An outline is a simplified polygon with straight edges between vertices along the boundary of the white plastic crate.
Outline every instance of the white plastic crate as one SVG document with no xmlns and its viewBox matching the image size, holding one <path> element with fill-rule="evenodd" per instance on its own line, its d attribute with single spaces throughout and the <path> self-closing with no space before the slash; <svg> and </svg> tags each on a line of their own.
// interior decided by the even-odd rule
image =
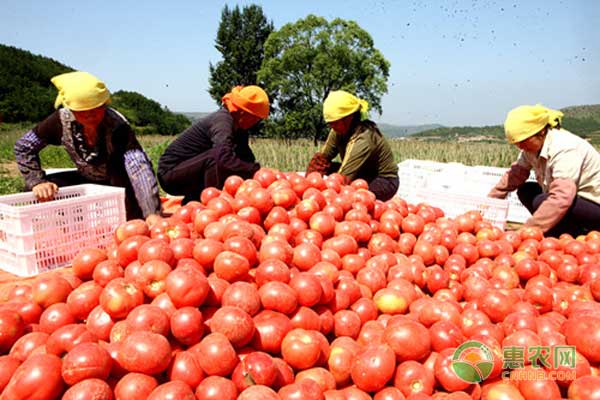
<svg viewBox="0 0 600 400">
<path fill-rule="evenodd" d="M 400 182 L 398 195 L 410 202 L 414 202 L 418 191 L 423 189 L 476 196 L 485 197 L 497 183 L 507 169 L 503 168 L 483 166 L 467 166 L 457 163 L 446 163 L 418 160 L 406 160 L 398 164 Z M 531 215 L 518 199 L 516 192 L 510 192 L 507 198 L 508 204 L 507 221 L 524 223 Z M 536 181 L 532 171 L 528 181 Z"/>
<path fill-rule="evenodd" d="M 465 212 L 475 210 L 480 212 L 484 220 L 489 222 L 493 225 L 503 229 L 506 224 L 507 216 L 509 205 L 507 200 L 490 198 L 483 196 L 461 194 L 425 189 L 421 189 L 416 192 L 415 198 L 417 203 L 424 202 L 428 204 L 439 208 L 443 210 L 446 216 L 453 218 Z"/>
<path fill-rule="evenodd" d="M 91 184 L 86 184 L 60 188 L 53 201 L 39 203 L 31 192 L 0 196 L 0 268 L 18 276 L 32 276 L 42 272 L 66 266 L 81 249 L 88 247 L 106 247 L 113 239 L 113 232 L 118 225 L 126 220 L 125 203 L 125 193 L 123 188 Z"/>
<path fill-rule="evenodd" d="M 458 175 L 461 180 L 464 173 L 464 165 L 457 163 L 450 164 L 425 160 L 406 160 L 398 164 L 399 186 L 397 194 L 408 201 L 414 201 L 417 191 L 422 188 L 434 188 L 446 191 L 451 190 L 453 184 Z"/>
<path fill-rule="evenodd" d="M 482 194 L 486 195 L 498 182 L 507 170 L 507 168 L 503 168 L 484 166 L 476 166 L 474 167 L 468 167 L 470 172 L 466 181 L 472 187 L 480 188 Z M 509 210 L 507 219 L 512 222 L 517 222 L 521 223 L 526 221 L 532 214 L 522 205 L 515 191 L 509 193 L 507 199 L 509 203 Z M 527 181 L 535 182 L 535 174 L 532 170 Z"/>
</svg>

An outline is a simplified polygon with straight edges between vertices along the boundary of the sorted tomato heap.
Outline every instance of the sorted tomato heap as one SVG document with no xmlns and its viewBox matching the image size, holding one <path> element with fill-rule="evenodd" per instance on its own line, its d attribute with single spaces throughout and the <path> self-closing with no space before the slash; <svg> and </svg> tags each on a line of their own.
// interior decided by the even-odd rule
<svg viewBox="0 0 600 400">
<path fill-rule="evenodd" d="M 70 272 L 58 271 L 37 278 L 32 285 L 15 285 L 0 305 L 0 399 L 195 399 L 386 399 L 600 399 L 600 233 L 593 232 L 584 237 L 544 238 L 539 230 L 531 228 L 505 232 L 483 221 L 479 214 L 471 211 L 454 219 L 445 218 L 442 211 L 426 204 L 410 205 L 398 197 L 386 202 L 377 201 L 361 179 L 344 186 L 342 176 L 299 175 L 262 168 L 251 180 L 229 177 L 222 191 L 211 187 L 203 191 L 200 200 L 181 207 L 170 217 L 128 221 L 115 230 L 115 244 L 106 250 L 89 248 L 76 255 Z M 458 376 L 455 366 L 462 361 L 489 361 L 481 384 Z M 490 358 L 456 357 L 467 340 L 489 349 Z M 573 367 L 569 369 L 546 354 L 573 347 Z M 541 349 L 539 358 L 530 357 L 531 349 Z M 521 349 L 520 359 L 510 352 Z"/>
</svg>

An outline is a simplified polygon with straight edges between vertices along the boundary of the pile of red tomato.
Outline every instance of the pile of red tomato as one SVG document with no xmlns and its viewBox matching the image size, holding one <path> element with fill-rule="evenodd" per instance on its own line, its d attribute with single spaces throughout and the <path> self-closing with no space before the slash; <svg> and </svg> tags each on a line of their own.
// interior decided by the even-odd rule
<svg viewBox="0 0 600 400">
<path fill-rule="evenodd" d="M 53 273 L 39 277 L 29 285 L 16 284 L 0 304 L 0 400 L 31 399 L 121 399 L 284 400 L 509 399 L 600 399 L 600 232 L 581 237 L 546 238 L 534 227 L 505 232 L 482 220 L 476 211 L 450 219 L 440 210 L 425 204 L 412 205 L 399 198 L 378 202 L 361 179 L 344 186 L 342 177 L 336 174 L 323 178 L 315 172 L 306 176 L 263 168 L 250 180 L 229 176 L 222 190 L 208 188 L 202 192 L 200 201 L 188 203 L 167 219 L 157 216 L 125 222 L 114 231 L 115 243 L 107 249 L 86 248 L 73 259 L 71 273 Z M 528 360 L 512 371 L 503 370 L 503 349 L 518 346 L 522 348 L 576 346 L 575 377 L 551 379 L 562 366 L 533 367 Z M 493 369 L 483 383 L 469 383 L 459 378 L 451 367 L 454 350 L 469 339 L 482 343 L 493 352 Z M 535 369 L 537 379 L 519 378 L 523 373 Z"/>
</svg>

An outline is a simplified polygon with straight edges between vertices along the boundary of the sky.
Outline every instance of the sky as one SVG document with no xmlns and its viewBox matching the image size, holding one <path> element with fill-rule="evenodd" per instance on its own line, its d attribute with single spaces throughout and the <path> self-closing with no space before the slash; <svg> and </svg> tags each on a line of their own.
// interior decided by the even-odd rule
<svg viewBox="0 0 600 400">
<path fill-rule="evenodd" d="M 373 120 L 399 125 L 415 125 L 437 123 L 448 126 L 476 126 L 501 124 L 509 110 L 519 105 L 540 103 L 553 108 L 600 103 L 600 0 L 532 0 L 526 1 L 456 0 L 452 1 L 368 0 L 267 0 L 263 1 L 175 0 L 168 1 L 142 0 L 94 1 L 0 0 L 0 42 L 52 58 L 71 67 L 93 73 L 105 82 L 111 91 L 126 90 L 139 92 L 174 111 L 189 112 L 212 112 L 218 107 L 208 94 L 208 65 L 222 60 L 214 45 L 223 6 L 258 4 L 276 29 L 312 14 L 322 16 L 330 21 L 337 17 L 355 21 L 374 39 L 374 45 L 391 64 L 387 93 L 382 99 L 383 115 L 371 114 Z"/>
</svg>

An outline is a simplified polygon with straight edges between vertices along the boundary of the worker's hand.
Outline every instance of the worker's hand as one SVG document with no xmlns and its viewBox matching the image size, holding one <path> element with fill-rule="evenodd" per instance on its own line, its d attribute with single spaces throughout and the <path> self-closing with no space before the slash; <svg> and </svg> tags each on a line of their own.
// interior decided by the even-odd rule
<svg viewBox="0 0 600 400">
<path fill-rule="evenodd" d="M 59 189 L 55 183 L 51 182 L 45 182 L 37 185 L 32 188 L 32 191 L 38 201 L 43 202 L 48 201 L 53 199 L 55 194 Z"/>
</svg>

